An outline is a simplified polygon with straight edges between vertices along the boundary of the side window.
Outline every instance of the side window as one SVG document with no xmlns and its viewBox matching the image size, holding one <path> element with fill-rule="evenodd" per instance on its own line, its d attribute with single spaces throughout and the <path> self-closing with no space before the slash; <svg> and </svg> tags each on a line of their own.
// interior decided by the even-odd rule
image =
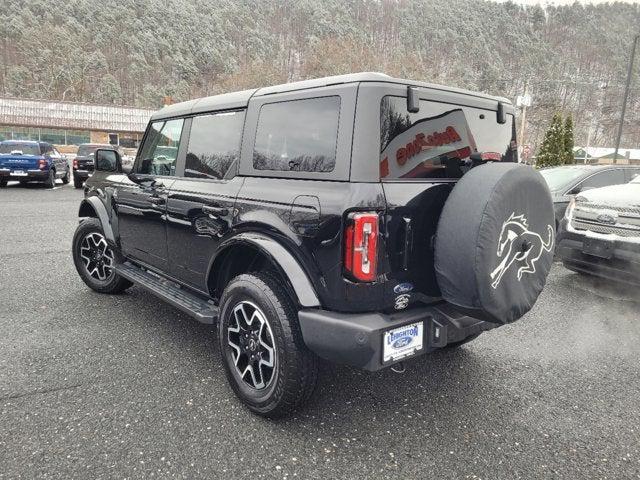
<svg viewBox="0 0 640 480">
<path fill-rule="evenodd" d="M 332 172 L 335 166 L 337 140 L 340 111 L 340 96 L 331 96 L 266 104 L 261 107 L 255 141 L 253 159 L 254 169 L 263 170 L 317 172 Z"/>
<path fill-rule="evenodd" d="M 640 169 L 636 169 L 630 168 L 631 169 L 626 169 L 626 181 L 628 182 L 633 180 L 637 178 L 640 174 Z"/>
<path fill-rule="evenodd" d="M 590 177 L 581 183 L 581 190 L 585 190 L 607 186 L 626 183 L 624 171 L 620 169 L 616 169 L 614 170 L 608 170 L 596 174 Z"/>
<path fill-rule="evenodd" d="M 223 179 L 234 171 L 236 163 L 239 157 L 244 118 L 244 111 L 236 111 L 209 115 L 202 115 L 193 118 L 187 152 L 184 177 L 215 179 Z"/>
<path fill-rule="evenodd" d="M 184 121 L 183 119 L 175 119 L 164 121 L 157 121 L 152 123 L 148 132 L 141 150 L 140 161 L 136 173 L 163 176 L 171 176 L 175 175 L 176 162 L 180 142 L 180 138 Z"/>
</svg>

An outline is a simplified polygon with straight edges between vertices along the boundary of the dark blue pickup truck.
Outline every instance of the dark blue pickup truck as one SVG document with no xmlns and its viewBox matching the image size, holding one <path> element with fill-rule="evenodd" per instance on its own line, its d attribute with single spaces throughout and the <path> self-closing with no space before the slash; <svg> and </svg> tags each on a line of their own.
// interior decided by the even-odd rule
<svg viewBox="0 0 640 480">
<path fill-rule="evenodd" d="M 66 158 L 59 153 L 54 146 L 46 142 L 30 141 L 9 140 L 0 142 L 0 187 L 6 187 L 9 180 L 18 180 L 22 184 L 32 181 L 44 182 L 48 188 L 54 188 L 56 179 L 60 178 L 66 185 L 70 180 L 70 169 Z"/>
</svg>

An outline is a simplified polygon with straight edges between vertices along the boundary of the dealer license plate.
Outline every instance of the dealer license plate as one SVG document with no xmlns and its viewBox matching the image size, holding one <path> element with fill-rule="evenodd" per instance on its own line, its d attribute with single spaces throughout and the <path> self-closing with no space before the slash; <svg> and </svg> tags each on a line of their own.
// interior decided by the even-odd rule
<svg viewBox="0 0 640 480">
<path fill-rule="evenodd" d="M 413 355 L 419 352 L 423 349 L 424 330 L 424 326 L 423 322 L 417 322 L 386 331 L 383 338 L 383 363 L 394 361 Z"/>
<path fill-rule="evenodd" d="M 13 170 L 11 173 L 11 175 L 16 176 L 27 176 L 28 174 L 22 170 Z"/>
<path fill-rule="evenodd" d="M 609 259 L 612 257 L 614 246 L 613 242 L 610 241 L 592 238 L 585 238 L 583 241 L 583 253 L 588 255 L 595 256 L 600 258 Z"/>
</svg>

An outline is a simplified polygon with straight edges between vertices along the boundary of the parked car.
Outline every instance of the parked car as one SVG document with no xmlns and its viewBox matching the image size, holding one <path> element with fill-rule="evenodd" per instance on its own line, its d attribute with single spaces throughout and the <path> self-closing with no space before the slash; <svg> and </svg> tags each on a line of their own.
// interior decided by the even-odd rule
<svg viewBox="0 0 640 480">
<path fill-rule="evenodd" d="M 558 227 L 572 198 L 577 194 L 587 190 L 612 185 L 625 184 L 640 174 L 640 166 L 614 165 L 570 165 L 565 166 L 546 168 L 541 169 L 540 172 L 547 182 L 552 193 L 556 223 L 556 228 Z"/>
<path fill-rule="evenodd" d="M 218 322 L 219 348 L 230 387 L 253 412 L 272 417 L 288 413 L 308 400 L 316 383 L 317 357 L 376 371 L 434 350 L 459 346 L 491 328 L 517 320 L 530 309 L 542 289 L 551 264 L 554 235 L 551 194 L 542 177 L 534 169 L 517 163 L 513 106 L 506 99 L 370 73 L 324 78 L 204 98 L 167 106 L 152 116 L 131 173 L 124 174 L 117 151 L 97 149 L 96 172 L 88 181 L 78 215 L 83 218 L 73 238 L 73 257 L 78 273 L 90 288 L 103 293 L 118 293 L 135 284 L 205 323 Z"/>
<path fill-rule="evenodd" d="M 580 193 L 570 205 L 558 233 L 558 253 L 565 267 L 573 271 L 594 275 L 640 286 L 640 175 L 628 184 L 605 187 Z"/>
<path fill-rule="evenodd" d="M 6 187 L 9 180 L 17 180 L 22 184 L 33 181 L 44 182 L 48 188 L 53 188 L 57 178 L 61 179 L 66 184 L 70 179 L 70 170 L 66 157 L 60 154 L 54 146 L 45 142 L 13 140 L 0 141 L 0 187 Z"/>
<path fill-rule="evenodd" d="M 94 158 L 95 152 L 98 148 L 110 150 L 117 150 L 121 156 L 124 156 L 121 148 L 120 147 L 108 144 L 87 143 L 85 144 L 80 144 L 75 158 L 73 161 L 73 166 L 74 188 L 81 188 L 86 180 L 94 171 Z"/>
</svg>

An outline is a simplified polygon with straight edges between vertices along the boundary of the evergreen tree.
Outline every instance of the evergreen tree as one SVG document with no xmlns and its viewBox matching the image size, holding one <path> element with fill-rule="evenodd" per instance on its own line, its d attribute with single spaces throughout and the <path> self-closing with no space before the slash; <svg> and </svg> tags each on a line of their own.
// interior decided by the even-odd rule
<svg viewBox="0 0 640 480">
<path fill-rule="evenodd" d="M 575 163 L 573 151 L 574 145 L 573 122 L 571 114 L 566 117 L 564 128 L 564 153 L 565 151 L 564 160 L 564 164 L 571 164 Z"/>
<path fill-rule="evenodd" d="M 557 113 L 553 117 L 550 126 L 545 134 L 543 142 L 538 154 L 536 164 L 539 167 L 557 166 L 563 164 L 565 160 L 565 142 L 564 127 L 561 114 Z"/>
</svg>

